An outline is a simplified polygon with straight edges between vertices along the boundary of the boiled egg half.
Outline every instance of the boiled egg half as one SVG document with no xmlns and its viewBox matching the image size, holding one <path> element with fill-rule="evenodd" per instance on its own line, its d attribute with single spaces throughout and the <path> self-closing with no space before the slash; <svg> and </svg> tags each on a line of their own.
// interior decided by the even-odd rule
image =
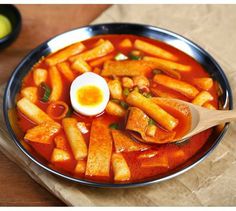
<svg viewBox="0 0 236 211">
<path fill-rule="evenodd" d="M 76 112 L 88 116 L 94 116 L 99 114 L 104 111 L 109 100 L 110 95 L 109 88 L 107 84 L 106 80 L 97 74 L 91 72 L 87 72 L 77 77 L 72 83 L 70 89 L 70 97 L 72 106 Z"/>
</svg>

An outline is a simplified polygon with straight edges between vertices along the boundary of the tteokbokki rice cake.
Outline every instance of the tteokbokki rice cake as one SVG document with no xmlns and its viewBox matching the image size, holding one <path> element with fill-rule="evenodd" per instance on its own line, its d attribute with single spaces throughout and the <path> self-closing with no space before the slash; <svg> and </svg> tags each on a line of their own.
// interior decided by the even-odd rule
<svg viewBox="0 0 236 211">
<path fill-rule="evenodd" d="M 24 78 L 16 100 L 17 110 L 17 124 L 20 128 L 18 135 L 24 148 L 34 156 L 46 163 L 48 167 L 64 174 L 91 181 L 114 183 L 126 183 L 142 181 L 162 174 L 172 170 L 192 157 L 206 142 L 213 130 L 209 129 L 180 144 L 173 142 L 176 138 L 180 138 L 191 128 L 191 114 L 188 108 L 182 104 L 174 103 L 168 99 L 175 98 L 211 109 L 218 109 L 217 84 L 196 60 L 177 49 L 162 42 L 139 36 L 138 35 L 104 35 L 96 36 L 84 41 L 75 43 L 41 59 Z"/>
</svg>

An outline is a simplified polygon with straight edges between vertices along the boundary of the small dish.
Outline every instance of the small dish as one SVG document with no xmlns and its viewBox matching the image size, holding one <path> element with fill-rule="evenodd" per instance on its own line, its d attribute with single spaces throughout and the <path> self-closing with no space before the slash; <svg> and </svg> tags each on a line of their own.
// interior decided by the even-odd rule
<svg viewBox="0 0 236 211">
<path fill-rule="evenodd" d="M 11 31 L 11 32 L 2 38 L 0 40 L 0 50 L 5 48 L 9 46 L 18 36 L 20 32 L 21 28 L 21 25 L 22 21 L 21 16 L 19 11 L 15 6 L 11 5 L 0 5 L 0 15 L 2 15 L 4 16 L 10 21 L 12 30 Z"/>
</svg>

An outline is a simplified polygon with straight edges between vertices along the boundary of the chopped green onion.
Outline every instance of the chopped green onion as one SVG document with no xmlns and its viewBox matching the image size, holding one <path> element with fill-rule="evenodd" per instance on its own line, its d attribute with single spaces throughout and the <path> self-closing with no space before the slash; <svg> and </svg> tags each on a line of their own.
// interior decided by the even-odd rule
<svg viewBox="0 0 236 211">
<path fill-rule="evenodd" d="M 151 98 L 152 96 L 152 95 L 149 91 L 149 93 L 144 92 L 143 95 L 144 96 L 147 98 Z"/>
<path fill-rule="evenodd" d="M 156 122 L 152 119 L 150 118 L 148 121 L 148 125 L 156 125 Z"/>
<path fill-rule="evenodd" d="M 120 105 L 125 109 L 127 109 L 129 106 L 126 102 L 122 101 L 121 100 Z"/>
<path fill-rule="evenodd" d="M 51 94 L 51 90 L 49 86 L 44 82 L 43 81 L 40 85 L 41 91 L 42 89 L 42 94 L 41 101 L 46 102 L 48 101 Z"/>
<path fill-rule="evenodd" d="M 116 103 L 119 104 L 120 102 L 120 100 L 116 99 L 111 99 L 111 101 Z"/>
<path fill-rule="evenodd" d="M 130 92 L 128 88 L 126 88 L 123 90 L 123 94 L 126 96 L 128 96 Z"/>
<path fill-rule="evenodd" d="M 132 55 L 133 54 L 129 55 L 129 58 L 132 60 L 141 60 L 141 57 L 140 56 Z"/>
<path fill-rule="evenodd" d="M 141 60 L 142 58 L 141 52 L 136 50 L 134 50 L 129 53 L 129 58 L 132 60 Z"/>
<path fill-rule="evenodd" d="M 113 58 L 117 61 L 127 60 L 129 58 L 127 56 L 121 53 L 119 53 Z"/>
<path fill-rule="evenodd" d="M 152 72 L 154 75 L 162 73 L 162 71 L 158 69 L 154 69 Z"/>
<path fill-rule="evenodd" d="M 113 123 L 109 125 L 109 128 L 112 129 L 118 129 L 119 127 L 118 123 Z"/>
<path fill-rule="evenodd" d="M 134 89 L 135 92 L 139 92 L 139 88 L 136 86 Z"/>
<path fill-rule="evenodd" d="M 72 115 L 73 111 L 72 107 L 69 107 L 68 111 L 65 116 L 66 117 L 70 117 Z"/>
</svg>

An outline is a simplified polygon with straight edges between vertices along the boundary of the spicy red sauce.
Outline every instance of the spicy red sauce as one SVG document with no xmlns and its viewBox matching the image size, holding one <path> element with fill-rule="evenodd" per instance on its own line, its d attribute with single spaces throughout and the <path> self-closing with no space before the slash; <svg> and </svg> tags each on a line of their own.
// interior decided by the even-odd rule
<svg viewBox="0 0 236 211">
<path fill-rule="evenodd" d="M 123 153 L 131 172 L 131 178 L 128 182 L 140 181 L 149 178 L 155 177 L 171 170 L 184 163 L 196 153 L 207 141 L 213 130 L 209 129 L 195 136 L 185 143 L 180 145 L 174 143 L 154 146 L 147 151 L 157 150 L 160 156 L 166 153 L 169 160 L 169 168 L 161 167 L 155 167 L 141 168 L 141 159 L 136 158 L 144 152 L 131 152 Z M 158 46 L 170 52 L 180 59 L 177 61 L 182 64 L 190 65 L 193 69 L 188 72 L 181 72 L 181 80 L 193 84 L 193 79 L 196 77 L 210 77 L 208 73 L 204 70 L 202 66 L 192 58 L 179 50 L 162 42 L 146 38 L 133 35 L 104 35 L 100 36 L 97 36 L 82 42 L 89 50 L 100 38 L 106 39 L 111 41 L 115 48 L 112 54 L 122 53 L 128 55 L 132 48 L 120 48 L 119 44 L 123 39 L 128 38 L 132 42 L 134 42 L 136 38 Z M 43 159 L 51 168 L 67 174 L 73 174 L 73 176 L 80 178 L 85 178 L 84 174 L 80 175 L 74 175 L 73 173 L 76 163 L 69 145 L 67 142 L 67 147 L 72 159 L 65 162 L 53 164 L 50 161 L 51 153 L 56 144 L 52 143 L 46 146 L 38 143 L 29 143 L 33 149 L 32 153 L 40 159 Z M 175 117 L 181 122 L 175 129 L 177 136 L 182 136 L 187 127 L 189 127 L 187 120 L 179 113 L 170 108 L 162 107 L 168 112 Z M 70 82 L 61 74 L 63 82 L 63 92 L 60 100 L 71 106 L 69 95 L 71 82 Z M 29 129 L 35 126 L 35 124 L 18 111 L 19 125 L 21 129 L 25 132 Z M 75 112 L 70 116 L 75 118 L 80 122 L 85 122 L 86 126 L 90 130 L 92 122 L 96 117 L 86 117 Z M 163 90 L 176 95 L 181 99 L 189 101 L 186 97 L 178 93 L 163 86 L 154 83 L 152 84 L 155 89 Z M 22 83 L 22 88 L 30 86 L 35 86 L 32 73 L 32 70 L 24 79 Z M 218 98 L 215 84 L 208 92 L 215 98 L 211 102 L 212 105 L 218 108 Z M 123 124 L 124 120 L 110 115 L 105 112 L 100 115 L 108 117 L 111 123 L 116 122 Z M 49 103 L 37 100 L 36 105 L 46 112 Z M 44 59 L 33 67 L 48 69 L 48 66 L 46 65 Z M 110 177 L 105 179 L 106 181 L 113 182 L 113 173 L 111 170 Z M 87 145 L 89 145 L 89 131 L 84 137 Z M 183 152 L 185 156 L 173 156 L 174 154 L 179 152 L 180 149 Z M 104 181 L 102 178 L 91 177 L 85 179 L 93 180 Z M 59 107 L 57 111 L 55 108 L 55 115 L 59 114 L 62 112 Z M 72 71 L 76 76 L 79 75 L 77 71 Z M 146 158 L 155 161 L 156 157 Z M 46 82 L 50 86 L 51 86 L 49 78 Z M 54 120 L 56 121 L 61 124 L 61 120 Z M 102 68 L 102 64 L 97 67 Z M 63 131 L 60 133 L 65 136 Z"/>
</svg>

